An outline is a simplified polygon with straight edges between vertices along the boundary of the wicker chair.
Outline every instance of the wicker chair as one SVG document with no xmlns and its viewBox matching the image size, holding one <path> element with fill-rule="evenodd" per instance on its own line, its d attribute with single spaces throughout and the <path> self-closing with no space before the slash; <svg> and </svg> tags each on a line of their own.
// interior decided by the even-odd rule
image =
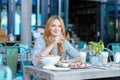
<svg viewBox="0 0 120 80">
<path fill-rule="evenodd" d="M 113 53 L 113 58 L 114 60 L 114 55 L 116 52 L 120 52 L 120 43 L 109 43 L 107 46 L 108 50 L 109 48 Z"/>
<path fill-rule="evenodd" d="M 30 56 L 28 55 L 32 56 L 33 46 L 33 44 L 26 44 L 16 43 L 16 44 L 12 46 L 17 47 L 19 47 L 19 53 L 25 55 L 26 55 L 26 61 L 22 61 L 24 62 L 23 65 L 30 65 L 31 64 L 31 60 L 30 62 L 28 57 Z"/>
<path fill-rule="evenodd" d="M 120 43 L 109 43 L 107 46 L 107 48 L 111 49 L 114 53 L 117 51 L 119 51 L 120 53 Z"/>
<path fill-rule="evenodd" d="M 23 68 L 25 65 L 23 64 L 28 63 L 26 58 L 26 61 L 23 60 L 23 55 L 22 54 L 28 54 L 26 53 L 28 51 L 24 48 L 19 46 L 7 46 L 7 47 L 5 47 L 6 48 L 6 65 L 10 67 L 12 71 L 13 78 L 22 78 L 23 76 L 22 75 L 23 75 Z M 20 53 L 20 49 L 24 49 L 22 50 L 23 52 Z M 17 65 L 20 63 L 20 66 Z M 20 58 L 18 59 L 18 57 Z M 26 62 L 24 63 L 24 62 Z M 19 54 L 20 54 L 20 55 Z M 19 56 L 18 56 L 19 55 Z M 18 60 L 19 60 L 19 61 Z M 19 69 L 20 68 L 20 69 Z"/>
<path fill-rule="evenodd" d="M 10 46 L 6 47 L 6 65 L 10 67 L 12 71 L 13 77 L 17 76 L 16 75 L 17 69 L 17 61 L 18 49 L 15 47 Z"/>
<path fill-rule="evenodd" d="M 0 65 L 0 80 L 13 80 L 12 77 L 12 73 L 11 69 L 7 66 Z"/>
</svg>

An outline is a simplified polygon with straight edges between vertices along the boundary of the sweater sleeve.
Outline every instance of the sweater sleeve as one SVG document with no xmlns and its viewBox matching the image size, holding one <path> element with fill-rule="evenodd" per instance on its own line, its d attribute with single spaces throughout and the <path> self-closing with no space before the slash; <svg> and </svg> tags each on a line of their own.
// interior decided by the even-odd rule
<svg viewBox="0 0 120 80">
<path fill-rule="evenodd" d="M 70 45 L 72 44 L 66 40 L 65 40 L 64 44 L 64 48 L 67 54 L 71 57 L 76 58 L 74 57 L 79 57 L 80 56 L 78 51 L 72 46 L 74 45 Z"/>
<path fill-rule="evenodd" d="M 32 55 L 32 62 L 34 66 L 36 63 L 35 61 L 37 54 L 44 50 L 46 45 L 45 46 L 45 42 L 43 38 L 41 37 L 40 37 L 36 39 L 34 45 L 34 49 Z"/>
</svg>

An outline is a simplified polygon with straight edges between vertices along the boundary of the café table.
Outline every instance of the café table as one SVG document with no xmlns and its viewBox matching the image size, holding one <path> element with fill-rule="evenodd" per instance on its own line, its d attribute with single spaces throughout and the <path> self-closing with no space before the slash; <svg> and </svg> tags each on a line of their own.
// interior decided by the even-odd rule
<svg viewBox="0 0 120 80">
<path fill-rule="evenodd" d="M 118 66 L 104 67 L 105 68 L 101 67 L 103 68 L 97 67 L 91 67 L 83 69 L 72 69 L 68 71 L 55 71 L 43 69 L 41 67 L 29 66 L 25 66 L 24 69 L 24 80 L 31 80 L 31 76 L 30 78 L 31 75 L 35 77 L 42 78 L 46 80 L 76 80 L 91 79 L 105 78 L 114 77 L 120 77 L 120 65 Z"/>
</svg>

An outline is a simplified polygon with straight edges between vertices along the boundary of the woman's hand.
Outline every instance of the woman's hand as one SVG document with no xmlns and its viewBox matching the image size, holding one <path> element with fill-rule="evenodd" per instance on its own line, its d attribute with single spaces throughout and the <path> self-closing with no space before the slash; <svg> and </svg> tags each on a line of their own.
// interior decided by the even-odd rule
<svg viewBox="0 0 120 80">
<path fill-rule="evenodd" d="M 64 39 L 65 38 L 61 35 L 56 37 L 55 38 L 55 42 L 58 44 L 63 43 Z"/>
</svg>

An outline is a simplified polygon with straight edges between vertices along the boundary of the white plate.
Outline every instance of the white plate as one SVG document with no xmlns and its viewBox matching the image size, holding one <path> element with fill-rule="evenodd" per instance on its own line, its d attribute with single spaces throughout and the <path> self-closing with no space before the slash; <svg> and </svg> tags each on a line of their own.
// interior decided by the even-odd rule
<svg viewBox="0 0 120 80">
<path fill-rule="evenodd" d="M 52 69 L 57 68 L 53 65 L 47 65 L 49 66 L 44 66 L 41 68 L 46 69 Z"/>
<path fill-rule="evenodd" d="M 41 68 L 46 69 L 56 71 L 68 71 L 72 69 L 70 68 L 58 67 L 54 66 L 44 66 Z"/>
</svg>

